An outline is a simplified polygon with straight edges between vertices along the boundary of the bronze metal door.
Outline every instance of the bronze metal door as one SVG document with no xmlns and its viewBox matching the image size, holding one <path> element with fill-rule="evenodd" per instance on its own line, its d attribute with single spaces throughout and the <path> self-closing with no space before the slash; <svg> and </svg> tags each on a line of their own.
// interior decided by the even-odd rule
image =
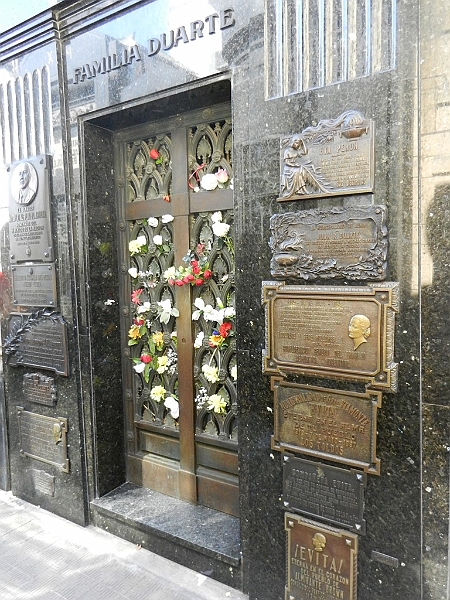
<svg viewBox="0 0 450 600">
<path fill-rule="evenodd" d="M 120 132 L 116 137 L 117 190 L 120 214 L 118 226 L 121 252 L 121 274 L 123 369 L 128 480 L 175 497 L 233 514 L 238 512 L 237 417 L 234 299 L 234 268 L 232 178 L 232 132 L 229 105 L 221 105 L 202 111 L 189 113 Z"/>
</svg>

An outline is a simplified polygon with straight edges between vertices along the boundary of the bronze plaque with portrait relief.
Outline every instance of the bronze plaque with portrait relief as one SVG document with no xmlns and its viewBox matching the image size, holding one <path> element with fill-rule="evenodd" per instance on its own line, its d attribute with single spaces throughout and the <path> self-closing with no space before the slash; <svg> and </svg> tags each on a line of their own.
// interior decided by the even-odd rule
<svg viewBox="0 0 450 600">
<path fill-rule="evenodd" d="M 285 529 L 287 533 L 287 578 L 285 592 L 285 600 L 357 600 L 357 571 L 358 539 L 357 535 L 346 531 L 324 526 L 290 513 L 285 513 Z"/>
<path fill-rule="evenodd" d="M 356 281 L 380 281 L 386 278 L 388 240 L 386 222 L 386 209 L 382 206 L 367 206 L 365 207 L 335 207 L 327 210 L 317 209 L 277 214 L 273 215 L 270 220 L 271 237 L 269 242 L 272 252 L 271 275 L 277 279 L 301 278 L 307 281 L 333 279 L 346 279 Z"/>
<path fill-rule="evenodd" d="M 50 262 L 54 260 L 50 208 L 50 156 L 41 155 L 16 162 L 7 166 L 7 171 L 9 178 L 9 223 L 10 245 L 10 260 L 12 264 L 27 261 L 37 261 Z"/>
<path fill-rule="evenodd" d="M 286 450 L 309 455 L 359 468 L 371 474 L 380 475 L 380 462 L 376 454 L 377 409 L 381 407 L 382 393 L 377 391 L 363 393 L 356 393 L 287 382 L 280 378 L 272 377 L 272 388 L 274 395 L 274 434 L 272 438 L 272 448 L 276 450 Z"/>
<path fill-rule="evenodd" d="M 372 192 L 374 179 L 374 122 L 364 117 L 359 111 L 349 110 L 334 119 L 323 119 L 318 124 L 306 128 L 301 132 L 281 140 L 280 151 L 281 180 L 279 201 L 286 201 L 349 194 Z"/>
<path fill-rule="evenodd" d="M 266 346 L 263 357 L 263 372 L 283 376 L 288 373 L 366 381 L 372 388 L 387 391 L 396 391 L 398 366 L 394 361 L 394 316 L 398 309 L 398 283 L 390 282 L 358 287 L 324 287 L 283 285 L 275 282 L 263 282 L 262 298 L 266 311 Z"/>
</svg>

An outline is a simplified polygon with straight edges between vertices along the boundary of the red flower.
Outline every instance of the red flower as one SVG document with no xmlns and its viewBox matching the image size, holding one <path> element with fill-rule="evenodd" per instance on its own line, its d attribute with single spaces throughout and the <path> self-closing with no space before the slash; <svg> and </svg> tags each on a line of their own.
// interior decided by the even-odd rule
<svg viewBox="0 0 450 600">
<path fill-rule="evenodd" d="M 230 322 L 226 322 L 221 325 L 220 326 L 219 331 L 220 335 L 224 338 L 228 337 L 229 334 L 232 327 L 232 325 Z"/>
<path fill-rule="evenodd" d="M 196 260 L 192 260 L 191 262 L 191 266 L 195 268 L 198 267 L 198 261 Z"/>
<path fill-rule="evenodd" d="M 181 280 L 176 280 L 175 283 L 175 285 L 180 286 L 181 286 L 185 283 Z"/>
<path fill-rule="evenodd" d="M 202 255 L 204 251 L 205 245 L 206 244 L 199 243 L 197 246 L 197 253 L 198 255 Z"/>
<path fill-rule="evenodd" d="M 139 327 L 145 324 L 145 320 L 141 318 L 136 318 L 138 319 L 134 319 L 133 323 L 137 326 Z"/>
<path fill-rule="evenodd" d="M 164 197 L 163 195 L 163 199 L 164 201 L 169 203 L 170 201 L 170 197 L 169 195 L 165 195 Z"/>
<path fill-rule="evenodd" d="M 200 286 L 203 285 L 204 281 L 202 278 L 199 278 L 195 280 L 195 284 L 196 286 Z"/>
<path fill-rule="evenodd" d="M 159 158 L 159 152 L 155 149 L 153 148 L 150 152 L 149 154 L 151 158 L 155 160 Z"/>
<path fill-rule="evenodd" d="M 152 361 L 152 357 L 148 354 L 142 354 L 140 358 L 140 361 L 146 364 L 150 363 Z"/>
<path fill-rule="evenodd" d="M 136 304 L 140 304 L 140 295 L 141 295 L 143 291 L 142 287 L 141 289 L 134 290 L 132 293 L 131 299 L 132 303 Z"/>
<path fill-rule="evenodd" d="M 196 266 L 195 265 L 192 269 L 193 273 L 196 275 L 200 274 L 201 270 L 200 267 Z"/>
<path fill-rule="evenodd" d="M 175 286 L 175 280 L 173 278 L 169 278 L 168 280 L 168 284 L 173 286 L 174 284 Z"/>
<path fill-rule="evenodd" d="M 204 277 L 205 279 L 209 279 L 212 275 L 212 271 L 208 269 L 207 268 L 204 272 Z"/>
</svg>

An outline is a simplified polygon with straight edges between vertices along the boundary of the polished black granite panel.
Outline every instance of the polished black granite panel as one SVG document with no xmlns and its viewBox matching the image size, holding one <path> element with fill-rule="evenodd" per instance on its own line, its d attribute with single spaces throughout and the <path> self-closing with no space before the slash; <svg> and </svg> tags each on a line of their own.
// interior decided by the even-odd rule
<svg viewBox="0 0 450 600">
<path fill-rule="evenodd" d="M 424 534 L 423 547 L 424 594 L 425 600 L 439 600 L 448 596 L 448 554 L 449 532 L 449 488 L 450 470 L 449 466 L 450 448 L 450 410 L 448 406 L 441 406 L 425 404 L 423 408 L 423 481 L 422 485 Z"/>
</svg>

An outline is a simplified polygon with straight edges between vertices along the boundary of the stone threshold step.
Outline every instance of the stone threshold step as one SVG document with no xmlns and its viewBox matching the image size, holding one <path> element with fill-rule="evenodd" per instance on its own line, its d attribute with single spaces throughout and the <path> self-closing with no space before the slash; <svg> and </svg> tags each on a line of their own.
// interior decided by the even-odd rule
<svg viewBox="0 0 450 600">
<path fill-rule="evenodd" d="M 204 506 L 194 505 L 136 485 L 125 483 L 106 495 L 91 502 L 90 507 L 94 524 L 114 534 L 139 544 L 139 534 L 146 548 L 196 570 L 196 565 L 189 564 L 193 561 L 186 556 L 184 560 L 176 560 L 181 556 L 170 556 L 171 552 L 160 552 L 158 546 L 170 548 L 177 554 L 191 551 L 229 566 L 230 573 L 240 569 L 240 528 L 239 519 Z"/>
</svg>

